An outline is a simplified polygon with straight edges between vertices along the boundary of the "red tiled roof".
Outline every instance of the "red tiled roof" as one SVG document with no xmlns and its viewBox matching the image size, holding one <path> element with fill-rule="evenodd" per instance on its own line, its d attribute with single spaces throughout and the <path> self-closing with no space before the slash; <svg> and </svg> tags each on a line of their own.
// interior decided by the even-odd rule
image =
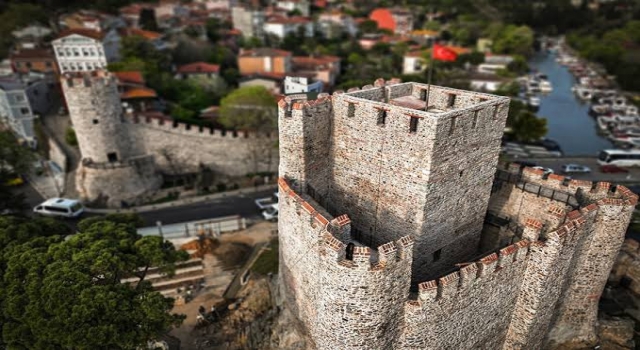
<svg viewBox="0 0 640 350">
<path fill-rule="evenodd" d="M 155 90 L 149 88 L 143 87 L 138 87 L 140 88 L 135 88 L 129 89 L 122 93 L 121 96 L 122 99 L 145 98 L 153 98 L 157 97 L 157 94 Z"/>
<path fill-rule="evenodd" d="M 54 59 L 54 55 L 53 52 L 47 49 L 22 49 L 19 51 L 11 54 L 10 57 L 12 60 L 19 59 Z"/>
<path fill-rule="evenodd" d="M 124 28 L 120 30 L 120 34 L 124 36 L 139 36 L 148 40 L 154 40 L 159 38 L 162 37 L 162 34 L 152 31 L 144 30 L 136 28 Z"/>
<path fill-rule="evenodd" d="M 252 73 L 244 75 L 243 77 L 247 79 L 258 78 L 265 78 L 275 80 L 279 80 L 284 79 L 287 75 L 287 73 L 262 72 L 258 72 L 260 73 Z"/>
<path fill-rule="evenodd" d="M 393 18 L 392 13 L 389 9 L 379 8 L 372 11 L 369 17 L 371 20 L 375 21 L 380 29 L 387 29 L 393 31 L 396 29 L 396 24 Z"/>
<path fill-rule="evenodd" d="M 311 22 L 310 18 L 300 16 L 296 16 L 287 18 L 286 17 L 278 16 L 273 16 L 266 21 L 266 23 L 277 24 L 302 24 Z"/>
<path fill-rule="evenodd" d="M 288 51 L 275 49 L 271 48 L 255 48 L 257 49 L 248 50 L 241 53 L 238 57 L 263 57 L 268 56 L 273 57 L 286 56 L 290 56 L 293 54 Z"/>
<path fill-rule="evenodd" d="M 120 72 L 113 72 L 113 73 L 121 83 L 129 83 L 133 84 L 144 85 L 145 83 L 144 79 L 141 72 L 139 71 L 122 71 Z"/>
<path fill-rule="evenodd" d="M 220 65 L 211 64 L 203 62 L 194 62 L 194 63 L 183 65 L 177 68 L 177 73 L 184 74 L 210 73 L 219 73 Z"/>
<path fill-rule="evenodd" d="M 57 38 L 61 38 L 75 34 L 91 38 L 97 40 L 101 40 L 105 37 L 105 33 L 90 29 L 82 28 L 75 28 L 73 29 L 69 29 L 61 31 L 58 35 Z"/>
</svg>

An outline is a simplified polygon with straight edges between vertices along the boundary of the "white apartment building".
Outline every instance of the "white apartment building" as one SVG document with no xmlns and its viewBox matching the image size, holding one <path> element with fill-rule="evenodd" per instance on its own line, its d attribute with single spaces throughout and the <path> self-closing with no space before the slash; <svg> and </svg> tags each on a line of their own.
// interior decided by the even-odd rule
<svg viewBox="0 0 640 350">
<path fill-rule="evenodd" d="M 107 32 L 100 32 L 88 29 L 71 29 L 62 32 L 52 43 L 61 74 L 66 72 L 85 71 L 92 71 L 97 69 L 106 68 L 107 64 L 119 60 L 119 56 L 120 38 L 115 30 L 111 30 Z"/>
<path fill-rule="evenodd" d="M 304 33 L 305 37 L 313 37 L 314 31 L 313 22 L 309 18 L 303 17 L 292 17 L 288 18 L 282 17 L 272 17 L 264 24 L 264 32 L 275 36 L 281 39 L 285 38 L 288 34 L 297 34 L 302 29 Z"/>
<path fill-rule="evenodd" d="M 283 9 L 290 12 L 295 10 L 299 11 L 301 16 L 309 16 L 310 12 L 310 5 L 308 1 L 304 0 L 281 0 L 276 2 L 276 6 L 281 9 Z"/>
<path fill-rule="evenodd" d="M 407 52 L 403 58 L 403 74 L 408 75 L 414 74 L 418 74 L 422 72 L 427 68 L 427 64 L 423 56 L 425 52 L 421 51 L 415 51 L 411 52 Z"/>
<path fill-rule="evenodd" d="M 49 87 L 45 80 L 41 77 L 35 76 L 10 76 L 0 77 L 0 123 L 9 128 L 16 136 L 19 140 L 27 143 L 32 147 L 37 146 L 33 123 L 35 113 L 45 113 L 51 106 L 51 99 Z"/>
<path fill-rule="evenodd" d="M 244 38 L 254 37 L 262 40 L 264 35 L 265 14 L 263 10 L 259 9 L 253 9 L 248 7 L 239 6 L 235 7 L 232 7 L 231 12 L 233 28 L 241 31 Z"/>
<path fill-rule="evenodd" d="M 306 77 L 286 76 L 284 82 L 284 94 L 302 93 L 315 92 L 320 93 L 323 89 L 323 84 L 321 80 L 314 81 L 310 78 Z"/>
</svg>

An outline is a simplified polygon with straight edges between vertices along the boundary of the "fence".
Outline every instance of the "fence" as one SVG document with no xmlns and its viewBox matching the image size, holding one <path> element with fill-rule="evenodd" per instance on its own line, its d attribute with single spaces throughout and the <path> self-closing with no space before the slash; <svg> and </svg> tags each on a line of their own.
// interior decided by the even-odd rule
<svg viewBox="0 0 640 350">
<path fill-rule="evenodd" d="M 223 233 L 237 231 L 246 228 L 246 219 L 238 215 L 212 219 L 164 225 L 160 222 L 155 226 L 142 228 L 138 229 L 138 233 L 144 236 L 153 235 L 159 235 L 165 238 L 174 238 L 193 237 L 202 234 L 216 237 Z"/>
</svg>

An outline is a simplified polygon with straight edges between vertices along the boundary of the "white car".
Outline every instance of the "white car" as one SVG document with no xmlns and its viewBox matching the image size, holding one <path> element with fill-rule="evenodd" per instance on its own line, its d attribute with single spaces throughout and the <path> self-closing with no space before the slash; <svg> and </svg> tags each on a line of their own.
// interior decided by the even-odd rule
<svg viewBox="0 0 640 350">
<path fill-rule="evenodd" d="M 80 216 L 84 211 L 84 207 L 78 200 L 61 198 L 51 198 L 40 204 L 33 209 L 34 213 L 45 216 L 56 216 L 68 218 L 76 218 Z"/>
<path fill-rule="evenodd" d="M 278 192 L 275 192 L 273 196 L 274 197 L 267 197 L 254 200 L 256 205 L 260 210 L 264 210 L 273 205 L 278 203 Z"/>
<path fill-rule="evenodd" d="M 265 220 L 270 221 L 277 221 L 278 219 L 278 203 L 274 204 L 273 204 L 262 211 L 262 214 Z"/>
<path fill-rule="evenodd" d="M 544 173 L 553 174 L 554 172 L 554 170 L 553 169 L 541 166 L 534 166 L 532 169 L 542 170 Z"/>
<path fill-rule="evenodd" d="M 587 173 L 592 172 L 590 168 L 586 166 L 575 164 L 564 164 L 566 165 L 562 165 L 561 169 L 563 173 Z"/>
</svg>

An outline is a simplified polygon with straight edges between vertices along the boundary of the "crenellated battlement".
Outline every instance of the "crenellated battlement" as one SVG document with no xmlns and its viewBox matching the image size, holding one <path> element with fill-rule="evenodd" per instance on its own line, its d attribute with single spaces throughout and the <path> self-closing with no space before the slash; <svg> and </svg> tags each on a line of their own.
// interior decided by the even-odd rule
<svg viewBox="0 0 640 350">
<path fill-rule="evenodd" d="M 272 133 L 267 135 L 245 130 L 230 130 L 218 129 L 175 121 L 167 117 L 157 116 L 152 116 L 133 113 L 127 113 L 125 116 L 128 122 L 142 126 L 152 128 L 159 131 L 163 131 L 186 136 L 194 136 L 221 139 L 229 139 L 266 138 L 277 139 L 277 133 Z"/>
<path fill-rule="evenodd" d="M 394 264 L 398 261 L 411 259 L 414 240 L 409 236 L 405 236 L 394 242 L 388 242 L 374 249 L 361 245 L 351 237 L 350 219 L 346 214 L 334 218 L 310 198 L 305 195 L 299 195 L 292 189 L 284 178 L 278 178 L 279 189 L 282 196 L 281 200 L 287 201 L 287 205 L 293 205 L 296 209 L 296 213 L 306 222 L 311 222 L 311 226 L 316 228 L 321 247 L 325 254 L 341 266 L 350 268 L 365 269 L 372 271 L 379 271 Z M 346 254 L 348 243 L 354 243 L 352 259 L 347 259 Z"/>
</svg>

